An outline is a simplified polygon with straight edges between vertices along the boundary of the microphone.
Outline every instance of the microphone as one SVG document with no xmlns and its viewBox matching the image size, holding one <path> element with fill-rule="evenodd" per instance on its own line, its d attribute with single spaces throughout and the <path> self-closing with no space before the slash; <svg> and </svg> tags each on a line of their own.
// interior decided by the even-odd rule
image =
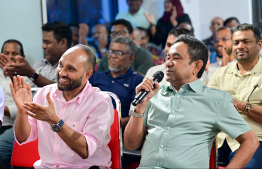
<svg viewBox="0 0 262 169">
<path fill-rule="evenodd" d="M 142 100 L 146 97 L 149 92 L 150 91 L 145 91 L 143 88 L 135 98 L 132 103 L 133 106 L 137 106 L 140 102 L 141 103 Z M 162 71 L 158 71 L 154 73 L 152 79 L 154 82 L 154 83 L 159 82 L 161 82 L 164 76 L 164 73 Z"/>
</svg>

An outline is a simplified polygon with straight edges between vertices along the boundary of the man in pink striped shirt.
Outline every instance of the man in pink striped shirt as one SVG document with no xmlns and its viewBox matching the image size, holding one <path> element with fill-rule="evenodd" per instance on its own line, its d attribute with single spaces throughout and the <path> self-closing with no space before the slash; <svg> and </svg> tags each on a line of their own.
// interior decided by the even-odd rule
<svg viewBox="0 0 262 169">
<path fill-rule="evenodd" d="M 34 165 L 35 168 L 88 168 L 92 166 L 98 166 L 101 168 L 109 168 L 111 165 L 111 153 L 107 143 L 110 141 L 110 127 L 113 121 L 113 108 L 110 97 L 105 95 L 97 88 L 91 86 L 88 81 L 93 72 L 93 67 L 95 63 L 95 56 L 91 49 L 84 45 L 78 45 L 69 49 L 64 53 L 59 61 L 57 69 L 57 84 L 53 84 L 43 87 L 34 97 L 31 103 L 32 97 L 30 86 L 27 82 L 25 86 L 23 77 L 18 76 L 14 77 L 13 81 L 10 85 L 13 97 L 18 109 L 17 117 L 15 123 L 15 131 L 16 141 L 21 144 L 24 144 L 39 138 L 39 149 L 40 159 Z"/>
</svg>

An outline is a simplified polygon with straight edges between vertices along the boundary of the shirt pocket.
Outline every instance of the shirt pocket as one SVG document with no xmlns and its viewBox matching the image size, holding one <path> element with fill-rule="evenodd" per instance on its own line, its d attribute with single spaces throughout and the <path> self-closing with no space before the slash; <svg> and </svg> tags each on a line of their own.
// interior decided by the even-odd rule
<svg viewBox="0 0 262 169">
<path fill-rule="evenodd" d="M 83 132 L 84 124 L 83 122 L 76 122 L 70 121 L 66 121 L 66 124 L 72 129 L 77 132 Z"/>
</svg>

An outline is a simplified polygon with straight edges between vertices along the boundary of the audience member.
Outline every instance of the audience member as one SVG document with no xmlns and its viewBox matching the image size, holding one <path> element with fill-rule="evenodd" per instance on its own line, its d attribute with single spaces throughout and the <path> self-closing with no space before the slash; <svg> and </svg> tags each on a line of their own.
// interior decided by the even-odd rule
<svg viewBox="0 0 262 169">
<path fill-rule="evenodd" d="M 210 27 L 209 27 L 212 33 L 211 37 L 208 38 L 203 40 L 203 41 L 206 45 L 210 53 L 215 52 L 214 40 L 216 35 L 217 30 L 221 27 L 223 26 L 223 19 L 219 17 L 216 17 L 212 19 Z"/>
<path fill-rule="evenodd" d="M 42 49 L 43 47 L 45 54 L 45 59 L 39 61 L 39 62 L 35 63 L 33 67 L 31 67 L 24 57 L 17 57 L 20 63 L 10 64 L 5 64 L 4 70 L 8 76 L 12 76 L 17 75 L 26 76 L 31 79 L 26 79 L 26 82 L 30 83 L 30 87 L 42 87 L 49 84 L 56 82 L 56 70 L 58 62 L 62 54 L 71 46 L 72 40 L 72 32 L 69 26 L 61 22 L 50 22 L 41 27 L 44 32 Z M 3 55 L 0 56 L 3 57 Z"/>
<path fill-rule="evenodd" d="M 33 103 L 29 84 L 24 84 L 24 78 L 19 76 L 13 78 L 13 82 L 10 86 L 14 100 L 18 108 L 18 112 L 14 127 L 16 140 L 20 144 L 25 144 L 38 138 L 39 151 L 40 159 L 34 163 L 34 168 L 88 168 L 94 166 L 105 168 L 109 168 L 111 164 L 111 155 L 108 143 L 110 140 L 110 127 L 113 121 L 113 108 L 110 97 L 104 94 L 97 88 L 92 87 L 88 81 L 93 72 L 93 67 L 95 63 L 95 55 L 90 47 L 80 44 L 69 49 L 64 53 L 59 61 L 57 69 L 57 79 L 58 83 L 46 86 L 36 93 Z"/>
<path fill-rule="evenodd" d="M 78 24 L 74 24 L 70 26 L 72 33 L 72 46 L 74 46 L 78 44 L 79 44 L 79 25 Z"/>
<path fill-rule="evenodd" d="M 179 35 L 186 34 L 193 36 L 192 32 L 186 29 L 182 29 L 184 28 L 180 29 L 174 29 L 169 32 L 169 35 L 166 41 L 166 45 L 164 50 L 165 54 L 166 57 L 168 53 L 170 49 L 170 48 L 175 40 Z M 164 72 L 164 76 L 163 80 L 159 83 L 160 87 L 162 85 L 169 85 L 169 84 L 166 80 L 165 63 L 163 63 L 163 64 L 151 67 L 147 72 L 145 76 L 145 78 L 152 78 L 153 74 L 158 71 L 160 70 Z M 202 77 L 200 78 L 203 84 L 203 85 L 207 85 L 208 81 L 208 77 L 206 69 L 205 71 L 203 73 Z M 207 64 L 206 68 L 207 70 L 209 65 L 209 64 Z"/>
<path fill-rule="evenodd" d="M 133 34 L 132 39 L 135 44 L 137 47 L 141 47 L 140 44 L 140 43 L 142 36 L 140 34 L 140 30 L 136 28 L 133 28 Z"/>
<path fill-rule="evenodd" d="M 245 168 L 262 168 L 262 112 L 262 103 L 262 97 L 261 99 L 262 91 L 261 89 L 262 85 L 261 83 L 262 79 L 262 60 L 259 56 L 259 51 L 262 46 L 261 35 L 259 29 L 253 25 L 249 24 L 240 24 L 234 31 L 232 38 L 233 42 L 233 54 L 237 61 L 237 63 L 226 66 L 219 69 L 213 74 L 208 84 L 209 87 L 217 89 L 224 90 L 228 92 L 233 96 L 233 100 L 235 107 L 244 120 L 247 122 L 255 133 L 260 143 L 260 146 L 254 155 Z M 231 161 L 233 157 L 239 155 L 240 148 L 238 142 L 236 142 L 240 140 L 235 140 L 234 137 L 226 135 L 225 133 L 219 133 L 217 137 L 218 142 L 219 154 L 219 161 L 226 164 Z"/>
<path fill-rule="evenodd" d="M 154 23 L 154 19 L 151 14 L 145 15 L 150 23 L 150 41 L 154 42 L 155 44 L 159 45 L 163 48 L 165 47 L 165 43 L 168 36 L 168 32 L 169 32 L 174 28 L 175 28 L 181 23 L 186 22 L 190 24 L 191 24 L 191 21 L 188 15 L 184 13 L 182 5 L 180 1 L 181 0 L 165 0 L 165 5 L 164 3 L 165 10 L 163 16 L 158 20 L 156 26 Z"/>
<path fill-rule="evenodd" d="M 107 51 L 109 47 L 109 34 L 107 29 L 105 25 L 101 24 L 98 24 L 94 26 L 92 30 L 92 35 L 94 42 L 94 46 L 97 52 L 97 57 L 100 59 L 105 56 L 107 55 Z"/>
<path fill-rule="evenodd" d="M 179 29 L 183 29 L 181 28 L 186 29 L 192 32 L 193 36 L 194 34 L 194 29 L 192 25 L 186 22 L 184 22 L 180 24 L 176 27 Z"/>
<path fill-rule="evenodd" d="M 0 72 L 0 85 L 1 85 L 5 95 L 5 99 L 4 114 L 3 119 L 2 128 L 0 128 L 0 168 L 2 169 L 6 169 L 11 168 L 10 164 L 12 153 L 13 146 L 14 142 L 14 129 L 13 127 L 14 123 L 17 113 L 17 108 L 13 100 L 12 95 L 10 88 L 10 82 L 12 82 L 11 78 L 1 69 Z M 0 66 L 2 67 L 7 63 L 11 64 L 12 62 L 16 62 L 16 61 L 15 57 L 19 55 L 25 58 L 22 43 L 17 40 L 13 39 L 8 39 L 10 40 L 5 41 L 2 47 L 0 56 L 4 55 L 5 56 L 0 58 L 3 59 L 8 59 L 1 62 L 0 62 Z M 2 105 L 2 101 L 0 101 L 0 108 Z M 2 96 L 0 96 L 0 100 L 2 100 Z"/>
<path fill-rule="evenodd" d="M 235 63 L 236 61 L 234 56 L 232 52 L 232 40 L 231 38 L 233 34 L 233 30 L 231 28 L 227 27 L 222 27 L 218 29 L 216 34 L 216 38 L 214 39 L 215 47 L 216 52 L 211 53 L 210 56 L 210 60 L 212 60 L 212 64 L 210 65 L 208 74 L 209 78 L 210 78 L 215 71 L 222 66 L 226 66 L 226 65 Z M 216 60 L 216 63 L 214 63 L 214 60 Z"/>
<path fill-rule="evenodd" d="M 108 60 L 109 70 L 105 72 L 94 73 L 89 80 L 93 87 L 99 87 L 103 91 L 109 91 L 115 93 L 119 98 L 121 102 L 121 110 L 122 114 L 121 121 L 121 125 L 124 129 L 129 119 L 129 111 L 131 102 L 134 100 L 135 94 L 135 90 L 136 86 L 142 82 L 143 77 L 132 70 L 130 66 L 134 59 L 135 55 L 135 51 L 136 47 L 134 43 L 130 38 L 124 36 L 120 36 L 113 39 L 110 45 L 108 52 Z"/>
<path fill-rule="evenodd" d="M 141 6 L 143 2 L 143 0 L 126 0 L 126 1 L 128 5 L 128 10 L 124 12 L 122 12 L 117 14 L 115 20 L 122 19 L 124 19 L 130 22 L 134 28 L 137 27 L 142 27 L 146 29 L 148 29 L 150 27 L 150 23 L 149 22 L 146 18 L 145 14 L 148 14 L 148 12 L 144 10 Z"/>
<path fill-rule="evenodd" d="M 233 104 L 231 95 L 224 91 L 212 89 L 202 85 L 199 79 L 204 71 L 208 58 L 208 50 L 204 43 L 189 35 L 180 35 L 175 41 L 169 52 L 166 65 L 166 79 L 170 82 L 169 86 L 165 85 L 160 87 L 158 83 L 154 84 L 153 80 L 148 78 L 141 83 L 136 89 L 137 95 L 142 89 L 149 92 L 145 99 L 138 105 L 130 111 L 131 117 L 126 127 L 124 134 L 124 139 L 125 147 L 129 150 L 138 149 L 143 143 L 140 166 L 137 168 L 193 168 L 208 168 L 211 148 L 216 136 L 219 131 L 224 131 L 241 143 L 241 147 L 235 157 L 227 167 L 230 168 L 243 168 L 250 159 L 258 147 L 258 141 L 254 133 L 236 110 Z"/>
<path fill-rule="evenodd" d="M 134 60 L 131 65 L 131 66 L 133 70 L 142 74 L 146 74 L 147 70 L 151 67 L 153 66 L 153 60 L 151 55 L 149 51 L 146 50 L 138 47 L 136 47 L 135 59 Z M 112 40 L 118 36 L 124 36 L 131 37 L 132 40 L 133 32 L 133 28 L 131 24 L 127 21 L 123 19 L 120 19 L 113 22 L 112 21 L 111 34 L 111 38 Z M 104 57 L 103 57 L 99 65 L 98 66 L 98 72 L 103 72 L 108 70 L 108 57 L 106 56 Z"/>
<path fill-rule="evenodd" d="M 234 29 L 240 24 L 239 20 L 235 17 L 231 17 L 227 19 L 224 21 L 224 26 L 229 27 L 233 29 Z"/>
<path fill-rule="evenodd" d="M 154 63 L 154 65 L 158 65 L 163 63 L 162 60 L 163 57 L 161 57 L 162 52 L 160 47 L 157 46 L 153 43 L 149 42 L 149 37 L 146 29 L 145 29 L 141 27 L 136 27 L 138 28 L 134 28 L 134 34 L 133 39 L 136 45 L 137 46 L 138 46 L 149 51 L 151 53 Z"/>
</svg>

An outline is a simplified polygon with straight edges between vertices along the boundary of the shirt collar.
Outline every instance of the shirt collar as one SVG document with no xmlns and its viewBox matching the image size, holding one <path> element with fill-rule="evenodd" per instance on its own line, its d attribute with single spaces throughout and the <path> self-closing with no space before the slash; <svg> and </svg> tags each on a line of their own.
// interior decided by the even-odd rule
<svg viewBox="0 0 262 169">
<path fill-rule="evenodd" d="M 47 59 L 44 59 L 45 64 L 49 64 L 51 67 L 56 68 L 58 65 L 58 63 L 53 66 Z"/>
<path fill-rule="evenodd" d="M 179 92 L 184 92 L 188 90 L 191 90 L 195 92 L 196 93 L 198 93 L 202 91 L 203 85 L 200 79 L 196 80 L 190 83 L 186 84 L 185 84 L 180 88 Z M 171 84 L 170 84 L 164 88 L 161 93 L 164 95 L 165 95 L 169 92 L 176 92 Z"/>
<path fill-rule="evenodd" d="M 144 10 L 141 6 L 140 9 L 133 15 L 128 11 L 130 10 L 127 11 L 129 15 L 135 16 L 136 15 L 144 15 L 143 12 L 144 14 Z"/>
<path fill-rule="evenodd" d="M 52 93 L 52 97 L 61 102 L 67 103 L 65 102 L 69 103 L 73 102 L 78 101 L 79 104 L 81 104 L 84 98 L 88 93 L 88 91 L 90 84 L 88 80 L 83 90 L 75 97 L 71 100 L 67 102 L 65 99 L 63 95 L 63 91 L 61 91 L 57 88 L 53 94 Z"/>
<path fill-rule="evenodd" d="M 261 67 L 262 63 L 262 60 L 259 56 L 259 59 L 255 66 L 248 72 L 244 75 L 253 74 L 261 73 L 262 71 Z M 231 64 L 233 65 L 229 67 L 227 71 L 227 73 L 231 74 L 232 73 L 236 75 L 240 75 L 241 76 L 239 72 L 237 64 L 239 62 L 235 62 L 237 63 Z"/>
</svg>

